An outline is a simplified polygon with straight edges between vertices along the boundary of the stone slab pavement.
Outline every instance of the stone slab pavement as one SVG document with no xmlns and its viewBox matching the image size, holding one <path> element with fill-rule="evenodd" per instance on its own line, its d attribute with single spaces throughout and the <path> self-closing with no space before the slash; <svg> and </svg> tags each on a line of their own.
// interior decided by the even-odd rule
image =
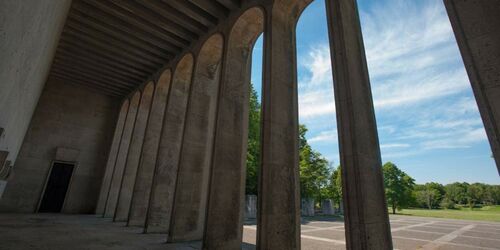
<svg viewBox="0 0 500 250">
<path fill-rule="evenodd" d="M 70 249 L 87 250 L 114 249 L 119 250 L 145 249 L 149 250 L 200 249 L 201 242 L 190 242 L 179 244 L 165 244 L 166 234 L 143 234 L 141 228 L 133 227 L 126 227 L 124 223 L 116 223 L 107 218 L 101 218 L 94 215 L 31 214 L 0 214 L 0 250 L 65 250 Z M 476 249 L 500 249 L 500 223 L 494 222 L 441 219 L 406 216 L 391 216 L 391 225 L 394 245 L 395 249 L 457 249 L 461 250 Z M 345 249 L 345 241 L 343 220 L 328 218 L 302 219 L 302 235 L 301 242 L 303 250 Z M 256 226 L 251 220 L 244 225 L 244 238 L 243 249 L 255 249 Z"/>
</svg>

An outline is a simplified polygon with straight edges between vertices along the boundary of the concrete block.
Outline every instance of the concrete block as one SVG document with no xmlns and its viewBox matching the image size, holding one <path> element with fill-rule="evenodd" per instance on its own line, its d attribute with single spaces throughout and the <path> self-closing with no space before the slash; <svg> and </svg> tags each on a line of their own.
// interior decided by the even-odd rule
<svg viewBox="0 0 500 250">
<path fill-rule="evenodd" d="M 330 199 L 326 199 L 321 202 L 321 207 L 323 215 L 333 215 L 335 214 L 335 210 L 333 206 L 333 201 Z"/>
<path fill-rule="evenodd" d="M 314 211 L 314 199 L 308 198 L 304 198 L 303 200 L 302 198 L 301 215 L 304 216 L 314 216 L 315 212 Z"/>
<path fill-rule="evenodd" d="M 245 200 L 245 219 L 255 219 L 257 216 L 257 196 L 255 195 L 246 195 Z"/>
</svg>

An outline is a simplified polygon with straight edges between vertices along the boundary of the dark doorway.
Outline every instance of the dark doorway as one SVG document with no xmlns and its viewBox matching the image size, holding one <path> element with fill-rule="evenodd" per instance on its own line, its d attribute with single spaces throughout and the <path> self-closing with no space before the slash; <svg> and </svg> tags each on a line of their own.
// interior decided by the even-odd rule
<svg viewBox="0 0 500 250">
<path fill-rule="evenodd" d="M 38 212 L 59 213 L 61 211 L 65 198 L 72 174 L 75 165 L 70 163 L 66 163 L 54 162 L 52 168 L 45 190 Z"/>
</svg>

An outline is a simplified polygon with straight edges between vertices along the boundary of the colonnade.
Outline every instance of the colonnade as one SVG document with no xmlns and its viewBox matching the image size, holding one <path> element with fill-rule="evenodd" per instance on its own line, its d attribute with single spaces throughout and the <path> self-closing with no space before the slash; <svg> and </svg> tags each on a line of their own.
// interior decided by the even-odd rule
<svg viewBox="0 0 500 250">
<path fill-rule="evenodd" d="M 125 100 L 120 111 L 97 206 L 96 212 L 117 221 L 127 221 L 128 226 L 141 226 L 148 232 L 167 233 L 169 242 L 203 240 L 203 249 L 240 249 L 242 240 L 246 157 L 248 127 L 249 89 L 252 48 L 259 35 L 264 33 L 264 56 L 263 79 L 261 163 L 259 180 L 257 244 L 259 249 L 300 249 L 300 219 L 298 153 L 298 108 L 295 28 L 301 13 L 312 0 L 273 0 L 249 6 L 222 28 L 206 38 L 197 48 L 184 53 L 162 72 L 157 81 L 148 83 Z M 390 249 L 392 245 L 382 182 L 381 163 L 373 106 L 357 8 L 355 0 L 327 1 L 327 7 L 339 132 L 346 221 L 347 247 L 357 249 Z"/>
</svg>

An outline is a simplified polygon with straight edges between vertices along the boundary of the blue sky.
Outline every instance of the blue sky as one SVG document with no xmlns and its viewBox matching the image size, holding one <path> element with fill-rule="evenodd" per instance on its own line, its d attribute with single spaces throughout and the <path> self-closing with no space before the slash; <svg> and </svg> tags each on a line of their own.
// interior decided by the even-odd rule
<svg viewBox="0 0 500 250">
<path fill-rule="evenodd" d="M 457 181 L 480 182 L 500 185 L 500 180 L 471 89 L 442 0 L 384 0 L 378 1 L 358 0 L 361 21 L 374 101 L 383 162 L 390 161 L 421 183 L 433 181 L 445 184 Z M 303 13 L 297 26 L 297 49 L 299 93 L 299 122 L 310 128 L 307 137 L 310 144 L 336 166 L 339 164 L 338 146 L 332 78 L 324 0 L 315 0 Z M 252 81 L 259 93 L 261 88 L 262 64 L 262 39 L 258 39 L 253 55 Z"/>
</svg>

